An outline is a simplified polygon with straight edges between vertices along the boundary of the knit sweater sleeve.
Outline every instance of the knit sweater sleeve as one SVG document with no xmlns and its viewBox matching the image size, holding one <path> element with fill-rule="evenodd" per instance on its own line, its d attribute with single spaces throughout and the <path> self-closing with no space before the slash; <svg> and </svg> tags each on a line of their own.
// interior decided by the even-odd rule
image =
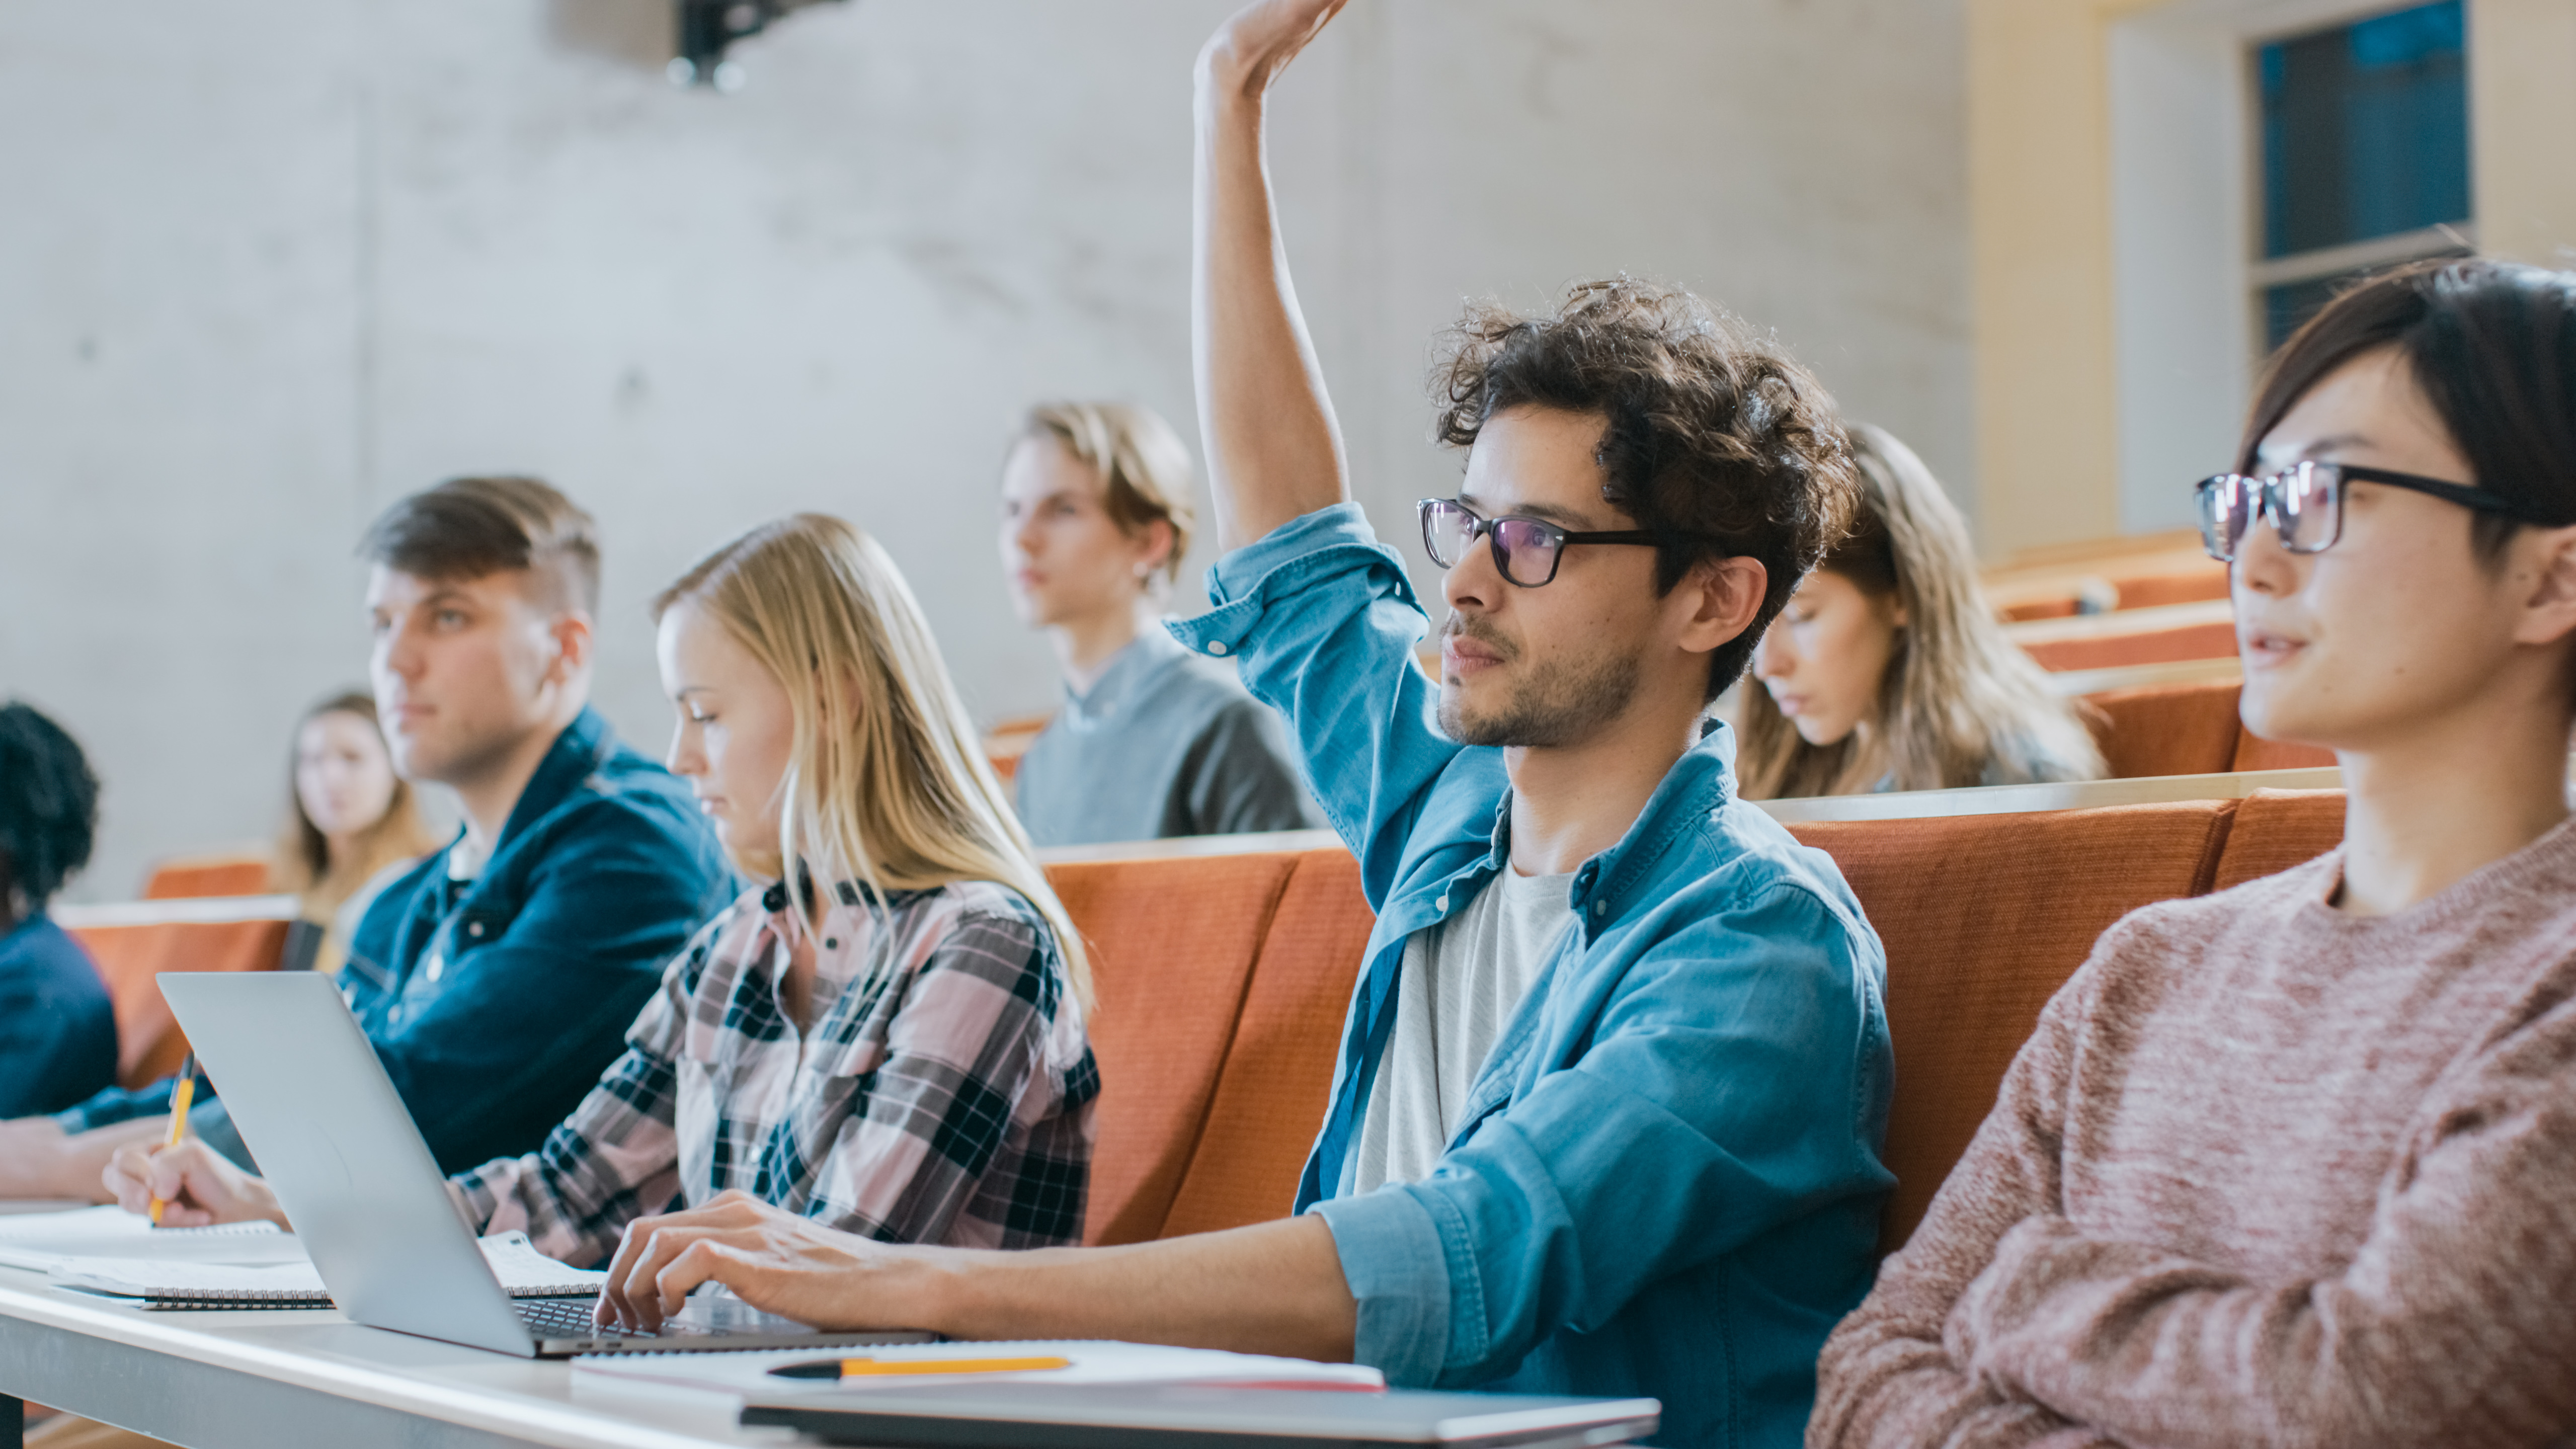
<svg viewBox="0 0 2576 1449">
<path fill-rule="evenodd" d="M 2006 1076 L 1996 1104 L 1905 1247 L 1884 1262 L 1872 1293 L 1830 1336 L 1819 1362 L 1816 1406 L 1805 1438 L 1809 1449 L 1860 1449 L 1864 1446 L 1943 1446 L 1947 1449 L 2005 1449 L 2005 1445 L 2071 1449 L 2109 1443 L 2029 1398 L 1978 1378 L 1950 1336 L 1956 1304 L 2018 1222 L 2060 1211 L 2060 1152 L 2077 1041 L 2101 972 L 2129 934 L 2124 923 L 2105 934 L 2088 963 L 2052 999 Z"/>
<path fill-rule="evenodd" d="M 2576 1178 L 2576 1002 L 2563 987 L 2544 988 L 2446 1073 L 2382 1184 L 2366 1240 L 2343 1272 L 2303 1282 L 2255 1282 L 2165 1250 L 2089 1237 L 2034 1197 L 2030 1214 L 1996 1241 L 1990 1262 L 1960 1296 L 1953 1333 L 1975 1380 L 2133 1441 L 2180 1449 L 2196 1446 L 2517 1446 L 2561 1443 L 2576 1418 L 2576 1313 L 2576 1200 L 2566 1189 Z"/>
</svg>

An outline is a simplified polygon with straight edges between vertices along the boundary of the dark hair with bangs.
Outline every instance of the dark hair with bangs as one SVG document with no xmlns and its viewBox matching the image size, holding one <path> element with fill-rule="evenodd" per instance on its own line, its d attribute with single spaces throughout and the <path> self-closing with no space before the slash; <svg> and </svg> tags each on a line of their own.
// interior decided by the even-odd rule
<svg viewBox="0 0 2576 1449">
<path fill-rule="evenodd" d="M 2254 472 L 2260 443 L 2307 393 L 2342 365 L 2365 353 L 2393 346 L 2474 472 L 2470 482 L 2515 504 L 2521 513 L 2557 527 L 2576 522 L 2576 273 L 2474 259 L 2420 262 L 2366 278 L 2337 296 L 2286 342 L 2267 367 L 2240 446 L 2238 471 Z M 2481 561 L 2493 564 L 2524 521 L 2482 511 L 2472 516 L 2472 545 Z"/>
<path fill-rule="evenodd" d="M 1815 378 L 1774 344 L 1685 291 L 1620 278 L 1576 284 L 1553 317 L 1526 318 L 1494 305 L 1474 305 L 1447 339 L 1433 376 L 1439 441 L 1470 448 L 1493 415 L 1523 405 L 1599 415 L 1607 422 L 1596 457 L 1606 476 L 1600 496 L 1658 538 L 1657 589 L 1667 594 L 1699 563 L 1744 555 L 1762 562 L 1769 578 L 1761 608 L 1743 633 L 1714 652 L 1704 696 L 1712 701 L 1740 677 L 1765 629 L 1849 518 L 1856 493 L 1849 447 L 1830 398 Z"/>
<path fill-rule="evenodd" d="M 538 586 L 540 600 L 551 607 L 596 613 L 599 599 L 600 559 L 594 519 L 554 488 L 533 477 L 500 475 L 455 478 L 400 500 L 375 521 L 361 540 L 358 554 L 366 560 L 425 580 L 466 581 L 508 571 L 527 571 Z"/>
<path fill-rule="evenodd" d="M 13 701 L 0 706 L 0 929 L 42 913 L 52 897 L 90 858 L 97 824 L 99 784 L 78 744 L 53 720 L 25 703 Z"/>
</svg>

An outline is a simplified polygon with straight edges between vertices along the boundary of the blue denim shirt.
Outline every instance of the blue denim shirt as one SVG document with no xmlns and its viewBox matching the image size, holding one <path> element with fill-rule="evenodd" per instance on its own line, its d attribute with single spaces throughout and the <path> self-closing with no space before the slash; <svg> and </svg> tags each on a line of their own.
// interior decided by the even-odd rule
<svg viewBox="0 0 2576 1449">
<path fill-rule="evenodd" d="M 1579 919 L 1495 1043 L 1441 1163 L 1429 1179 L 1350 1194 L 1359 1124 L 1394 1014 L 1405 938 L 1458 910 L 1508 862 L 1509 783 L 1500 749 L 1456 745 L 1435 729 L 1436 688 L 1410 660 L 1427 624 L 1397 560 L 1348 503 L 1309 515 L 1220 560 L 1211 574 L 1212 613 L 1170 627 L 1192 649 L 1238 660 L 1251 691 L 1287 714 L 1319 803 L 1357 856 L 1376 921 L 1348 1017 L 1327 1118 L 1297 1196 L 1330 1226 L 1358 1311 L 1356 1356 L 1400 1385 L 1656 1397 L 1664 1404 L 1661 1444 L 1799 1444 L 1823 1339 L 1870 1287 L 1879 1214 L 1893 1179 L 1879 1161 L 1892 1074 L 1881 947 L 1833 863 L 1733 794 L 1731 736 L 1716 726 L 1674 766 L 1622 840 L 1577 870 L 1569 900 Z"/>
<path fill-rule="evenodd" d="M 585 709 L 555 741 L 520 796 L 487 862 L 472 881 L 448 879 L 451 845 L 427 856 L 383 890 L 357 926 L 338 980 L 440 1166 L 448 1174 L 534 1150 L 585 1096 L 623 1049 L 623 1034 L 694 931 L 738 894 L 733 871 L 683 783 L 618 739 L 597 712 Z M 170 1083 L 104 1093 L 58 1118 L 72 1131 L 168 1109 Z M 219 1100 L 191 1114 L 191 1122 L 214 1146 L 239 1151 Z"/>
</svg>

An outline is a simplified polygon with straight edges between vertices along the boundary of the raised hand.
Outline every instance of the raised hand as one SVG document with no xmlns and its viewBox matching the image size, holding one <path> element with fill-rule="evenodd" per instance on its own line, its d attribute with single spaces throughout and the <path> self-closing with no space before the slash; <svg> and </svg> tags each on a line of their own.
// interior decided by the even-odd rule
<svg viewBox="0 0 2576 1449">
<path fill-rule="evenodd" d="M 1201 75 L 1205 80 L 1256 95 L 1263 91 L 1345 5 L 1348 0 L 1258 0 L 1231 17 L 1208 41 L 1200 56 Z"/>
<path fill-rule="evenodd" d="M 690 1291 L 705 1282 L 718 1282 L 755 1307 L 824 1329 L 927 1327 L 926 1309 L 907 1310 L 934 1250 L 897 1248 L 830 1228 L 732 1189 L 698 1209 L 639 1219 L 626 1228 L 597 1307 L 602 1326 L 650 1330 L 679 1310 Z"/>
<path fill-rule="evenodd" d="M 198 1140 L 189 1140 L 170 1147 L 130 1144 L 116 1150 L 102 1176 L 103 1185 L 120 1206 L 137 1215 L 148 1214 L 151 1200 L 157 1196 L 164 1202 L 161 1226 L 186 1227 L 264 1219 L 289 1227 L 272 1191 L 263 1180 L 244 1171 Z"/>
</svg>

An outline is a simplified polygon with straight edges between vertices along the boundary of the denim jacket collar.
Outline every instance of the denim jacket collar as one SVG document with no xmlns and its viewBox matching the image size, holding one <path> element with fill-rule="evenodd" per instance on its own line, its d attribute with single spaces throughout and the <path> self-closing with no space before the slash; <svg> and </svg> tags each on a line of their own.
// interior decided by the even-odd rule
<svg viewBox="0 0 2576 1449">
<path fill-rule="evenodd" d="M 603 717 L 587 704 L 570 724 L 561 731 L 519 795 L 498 839 L 492 843 L 491 854 L 497 856 L 522 829 L 556 809 L 615 751 L 618 742 Z"/>
</svg>

